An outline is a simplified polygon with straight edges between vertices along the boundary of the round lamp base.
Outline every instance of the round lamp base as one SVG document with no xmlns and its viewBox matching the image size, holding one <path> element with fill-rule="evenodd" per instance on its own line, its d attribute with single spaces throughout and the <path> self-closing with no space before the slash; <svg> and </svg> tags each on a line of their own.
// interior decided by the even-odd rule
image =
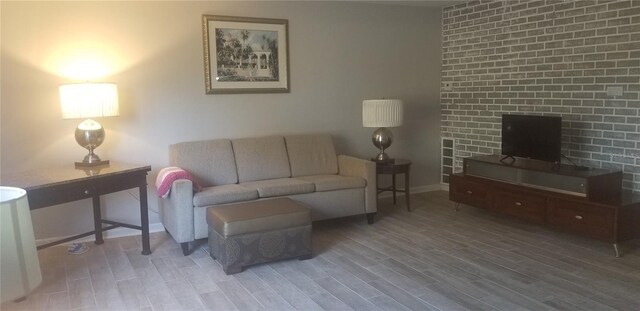
<svg viewBox="0 0 640 311">
<path fill-rule="evenodd" d="M 389 129 L 385 127 L 381 127 L 374 131 L 372 135 L 372 141 L 375 146 L 380 149 L 380 153 L 372 161 L 384 163 L 394 161 L 385 153 L 385 149 L 389 148 L 393 141 L 393 134 Z"/>
<path fill-rule="evenodd" d="M 105 137 L 105 132 L 102 126 L 97 122 L 88 118 L 78 126 L 75 131 L 75 138 L 78 144 L 89 151 L 89 152 L 84 158 L 82 162 L 75 162 L 76 168 L 85 168 L 110 164 L 108 160 L 101 160 L 99 156 L 94 153 L 94 149 L 101 145 Z"/>
</svg>

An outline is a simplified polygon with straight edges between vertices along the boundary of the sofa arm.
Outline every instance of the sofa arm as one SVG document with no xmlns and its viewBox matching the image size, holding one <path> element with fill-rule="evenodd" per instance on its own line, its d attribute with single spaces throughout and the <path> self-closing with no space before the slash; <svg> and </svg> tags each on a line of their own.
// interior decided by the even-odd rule
<svg viewBox="0 0 640 311">
<path fill-rule="evenodd" d="M 364 178 L 366 182 L 365 191 L 365 212 L 368 214 L 377 212 L 377 180 L 376 165 L 374 162 L 362 159 L 344 155 L 338 155 L 338 165 L 339 175 L 346 176 L 351 176 Z"/>
<path fill-rule="evenodd" d="M 159 198 L 159 209 L 161 221 L 165 228 L 178 243 L 189 242 L 195 240 L 194 219 L 193 192 L 193 186 L 192 181 L 185 179 L 178 179 L 173 182 L 171 188 L 169 195 L 165 198 Z"/>
</svg>

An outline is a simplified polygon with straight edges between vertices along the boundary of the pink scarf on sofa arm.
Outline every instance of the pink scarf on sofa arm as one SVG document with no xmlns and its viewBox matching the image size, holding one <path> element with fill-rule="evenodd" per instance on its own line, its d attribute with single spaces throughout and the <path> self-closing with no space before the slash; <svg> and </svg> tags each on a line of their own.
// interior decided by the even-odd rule
<svg viewBox="0 0 640 311">
<path fill-rule="evenodd" d="M 193 188 L 195 192 L 201 191 L 202 187 L 198 183 L 191 173 L 179 167 L 167 167 L 162 169 L 161 169 L 157 176 L 155 185 L 157 189 L 157 193 L 159 197 L 165 198 L 169 195 L 172 185 L 175 180 L 184 179 L 191 180 L 193 184 Z"/>
</svg>

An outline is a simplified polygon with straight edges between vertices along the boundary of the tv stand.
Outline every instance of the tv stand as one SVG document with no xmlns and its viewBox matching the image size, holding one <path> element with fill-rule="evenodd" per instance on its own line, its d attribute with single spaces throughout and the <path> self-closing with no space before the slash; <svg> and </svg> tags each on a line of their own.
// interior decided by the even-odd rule
<svg viewBox="0 0 640 311">
<path fill-rule="evenodd" d="M 456 203 L 456 211 L 461 203 L 485 209 L 532 223 L 607 242 L 612 243 L 616 257 L 620 257 L 619 243 L 626 240 L 640 238 L 640 196 L 622 191 L 622 171 L 602 169 L 577 170 L 572 166 L 520 158 L 508 164 L 498 154 L 466 158 L 463 161 L 463 173 L 451 174 L 449 198 Z"/>
</svg>

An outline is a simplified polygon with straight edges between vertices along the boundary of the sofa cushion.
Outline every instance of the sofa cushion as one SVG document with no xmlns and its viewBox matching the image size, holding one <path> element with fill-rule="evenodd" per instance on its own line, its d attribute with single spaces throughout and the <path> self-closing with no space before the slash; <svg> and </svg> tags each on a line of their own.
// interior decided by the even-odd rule
<svg viewBox="0 0 640 311">
<path fill-rule="evenodd" d="M 254 181 L 272 179 L 291 177 L 288 157 L 283 137 L 263 137 L 261 138 L 252 138 L 236 139 L 232 141 L 233 149 L 237 166 L 238 176 L 240 182 Z"/>
<path fill-rule="evenodd" d="M 291 168 L 291 176 L 294 177 L 314 175 L 332 175 L 338 173 L 337 155 L 330 135 L 317 134 L 315 135 L 302 135 L 286 136 L 285 140 Z"/>
<path fill-rule="evenodd" d="M 356 188 L 363 188 L 366 186 L 366 182 L 363 178 L 359 177 L 351 177 L 336 175 L 316 175 L 312 176 L 308 176 L 298 177 L 296 179 L 310 182 L 314 184 L 316 192 L 327 191 Z"/>
<path fill-rule="evenodd" d="M 288 198 L 279 198 L 245 203 L 237 205 L 230 205 L 212 208 L 207 211 L 206 220 L 208 225 L 222 236 L 226 237 L 236 235 L 270 231 L 308 225 L 311 225 L 311 212 L 309 208 Z"/>
<path fill-rule="evenodd" d="M 233 184 L 238 183 L 238 178 L 236 170 L 236 164 L 230 139 L 219 139 L 217 140 L 198 141 L 177 143 L 169 146 L 170 161 L 170 165 L 179 167 L 189 172 L 193 175 L 200 185 L 205 187 L 218 185 Z"/>
<path fill-rule="evenodd" d="M 263 198 L 288 195 L 315 192 L 315 187 L 313 183 L 307 181 L 290 178 L 283 178 L 281 179 L 276 179 L 256 181 L 240 183 L 239 186 L 257 190 L 259 197 Z"/>
<path fill-rule="evenodd" d="M 193 196 L 194 206 L 199 207 L 236 202 L 246 201 L 258 199 L 258 194 L 257 190 L 240 186 L 236 184 L 231 184 L 227 185 L 223 185 L 205 188 Z"/>
</svg>

